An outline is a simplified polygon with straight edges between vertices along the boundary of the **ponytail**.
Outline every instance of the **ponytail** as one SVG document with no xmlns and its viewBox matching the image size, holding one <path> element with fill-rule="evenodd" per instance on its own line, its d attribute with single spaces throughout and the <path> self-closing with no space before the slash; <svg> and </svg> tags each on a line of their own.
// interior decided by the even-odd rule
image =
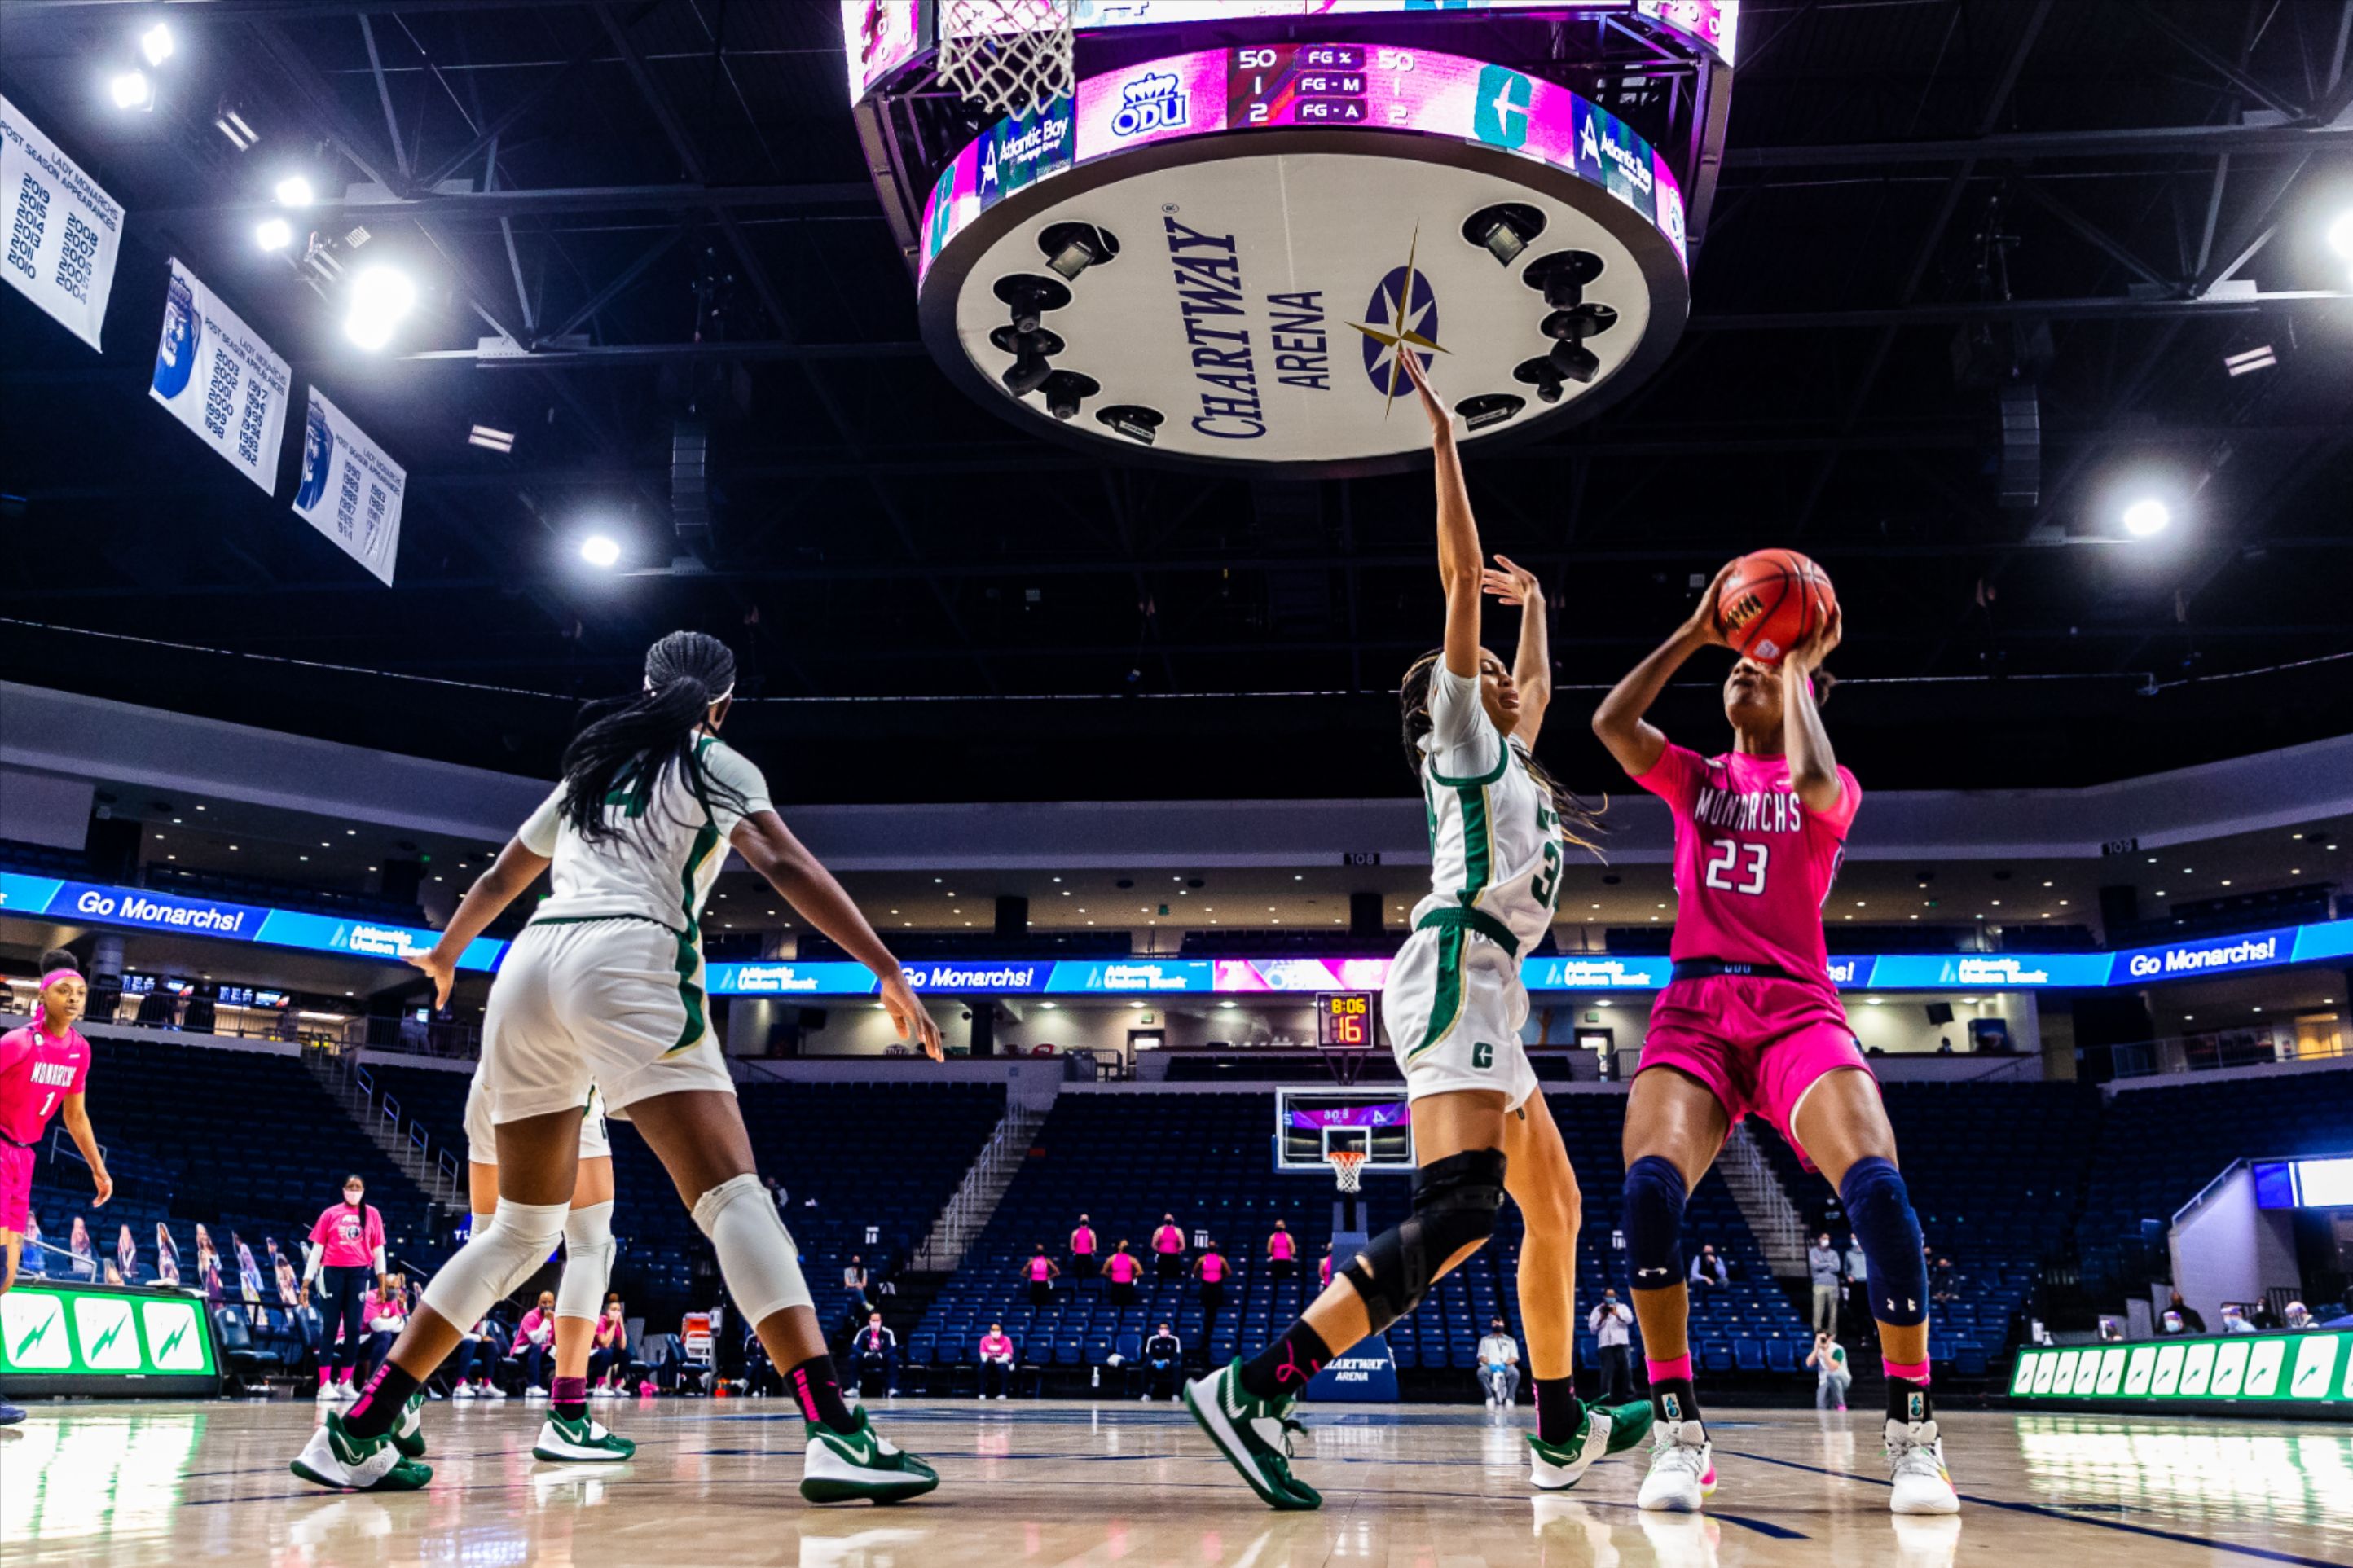
<svg viewBox="0 0 2353 1568">
<path fill-rule="evenodd" d="M 1536 785 L 1546 795 L 1559 821 L 1559 836 L 1564 842 L 1601 858 L 1597 839 L 1608 831 L 1599 819 L 1608 804 L 1592 805 L 1560 784 L 1525 746 L 1518 752 Z M 1423 743 L 1434 726 L 1430 710 L 1431 676 L 1444 652 L 1439 648 L 1421 657 L 1408 669 L 1400 686 L 1401 737 L 1409 766 L 1419 776 L 1426 761 Z"/>
<path fill-rule="evenodd" d="M 707 812 L 717 803 L 739 809 L 746 804 L 740 793 L 711 775 L 701 762 L 697 735 L 712 707 L 732 693 L 735 677 L 734 656 L 717 638 L 693 632 L 673 632 L 652 646 L 645 660 L 645 689 L 637 695 L 592 702 L 583 711 L 583 725 L 565 752 L 563 816 L 582 839 L 593 843 L 619 837 L 625 830 L 607 820 L 607 807 L 625 794 L 650 799 L 674 772 Z"/>
</svg>

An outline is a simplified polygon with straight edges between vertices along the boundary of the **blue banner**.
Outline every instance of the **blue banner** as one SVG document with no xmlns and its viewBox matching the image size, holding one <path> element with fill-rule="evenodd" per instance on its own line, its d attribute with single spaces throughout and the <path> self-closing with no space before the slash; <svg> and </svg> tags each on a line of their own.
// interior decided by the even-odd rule
<svg viewBox="0 0 2353 1568">
<path fill-rule="evenodd" d="M 1572 957 L 1542 957 L 1526 960 L 1523 967 L 1523 982 L 1529 991 L 1597 990 L 1617 988 L 1650 990 L 1662 989 L 1671 976 L 1672 962 L 1662 956 L 1644 958 Z"/>
<path fill-rule="evenodd" d="M 157 931 L 396 962 L 429 950 L 440 938 L 433 930 L 266 908 L 147 890 L 69 881 L 0 872 L 0 912 L 75 922 Z M 506 944 L 491 939 L 476 939 L 459 961 L 462 970 L 493 971 Z"/>
<path fill-rule="evenodd" d="M 2097 988 L 2106 985 L 2114 954 L 2101 952 L 2057 954 L 2009 953 L 2005 954 L 1953 953 L 1883 955 L 1869 961 L 1870 973 L 1856 987 L 1880 990 L 1977 988 L 1996 989 Z"/>
<path fill-rule="evenodd" d="M 2129 984 L 2280 965 L 2291 962 L 2299 929 L 2283 928 L 2127 950 L 2113 955 L 2113 967 L 2105 984 Z M 2302 929 L 2327 931 L 2325 927 Z"/>
</svg>

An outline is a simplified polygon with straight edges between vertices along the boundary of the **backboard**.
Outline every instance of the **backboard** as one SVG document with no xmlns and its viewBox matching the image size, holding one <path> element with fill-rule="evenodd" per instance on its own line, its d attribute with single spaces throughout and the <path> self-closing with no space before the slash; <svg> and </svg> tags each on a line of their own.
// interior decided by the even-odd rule
<svg viewBox="0 0 2353 1568">
<path fill-rule="evenodd" d="M 1364 1149 L 1369 1156 L 1365 1170 L 1373 1173 L 1409 1173 L 1416 1167 L 1409 1108 L 1401 1085 L 1336 1089 L 1327 1085 L 1315 1087 L 1280 1087 L 1275 1091 L 1274 1166 L 1279 1172 L 1331 1175 L 1326 1155 L 1334 1149 Z"/>
</svg>

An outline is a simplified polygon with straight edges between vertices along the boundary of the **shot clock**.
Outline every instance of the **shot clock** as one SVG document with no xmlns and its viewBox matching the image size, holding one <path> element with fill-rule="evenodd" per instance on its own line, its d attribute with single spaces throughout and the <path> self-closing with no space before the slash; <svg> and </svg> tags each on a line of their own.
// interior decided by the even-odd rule
<svg viewBox="0 0 2353 1568">
<path fill-rule="evenodd" d="M 1368 1050 L 1375 1043 L 1375 995 L 1369 992 L 1318 993 L 1316 1003 L 1319 1046 L 1328 1050 Z"/>
</svg>

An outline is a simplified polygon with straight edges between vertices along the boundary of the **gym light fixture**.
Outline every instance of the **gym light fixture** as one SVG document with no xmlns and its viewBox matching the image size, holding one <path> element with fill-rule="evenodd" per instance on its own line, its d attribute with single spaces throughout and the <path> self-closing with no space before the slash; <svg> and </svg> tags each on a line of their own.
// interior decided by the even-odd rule
<svg viewBox="0 0 2353 1568">
<path fill-rule="evenodd" d="M 115 106 L 125 110 L 153 109 L 153 100 L 152 87 L 145 74 L 136 69 L 117 74 L 110 80 L 110 91 Z"/>
<path fill-rule="evenodd" d="M 298 173 L 282 178 L 274 186 L 274 195 L 280 205 L 290 207 L 306 207 L 315 201 L 315 193 L 310 180 Z"/>
<path fill-rule="evenodd" d="M 2331 224 L 2327 231 L 2327 240 L 2331 247 L 2339 257 L 2353 260 L 2353 210 L 2348 210 L 2337 216 Z"/>
<path fill-rule="evenodd" d="M 257 227 L 255 234 L 257 244 L 264 252 L 277 252 L 284 249 L 291 243 L 292 230 L 290 226 L 284 218 L 273 216 L 262 221 Z"/>
<path fill-rule="evenodd" d="M 2160 500 L 2151 497 L 2145 497 L 2127 505 L 2121 513 L 2121 521 L 2126 531 L 2137 538 L 2148 538 L 2163 531 L 2171 522 L 2170 509 Z"/>
<path fill-rule="evenodd" d="M 2228 374 L 2233 378 L 2253 372 L 2274 367 L 2278 363 L 2276 353 L 2271 345 L 2267 344 L 2225 356 L 2224 363 Z"/>
<path fill-rule="evenodd" d="M 515 439 L 514 434 L 475 424 L 470 430 L 469 444 L 503 454 L 512 452 Z"/>
<path fill-rule="evenodd" d="M 1108 262 L 1116 257 L 1120 246 L 1115 237 L 1093 225 L 1074 221 L 1052 225 L 1039 238 L 1050 269 L 1067 281 L 1073 281 L 1091 266 Z"/>
<path fill-rule="evenodd" d="M 602 568 L 610 568 L 618 563 L 621 552 L 618 543 L 609 536 L 602 534 L 592 534 L 580 546 L 580 554 L 589 564 Z"/>
<path fill-rule="evenodd" d="M 174 53 L 174 40 L 167 25 L 159 22 L 141 35 L 140 45 L 142 54 L 151 67 L 159 66 Z"/>
<path fill-rule="evenodd" d="M 1466 219 L 1461 231 L 1465 239 L 1486 248 L 1501 265 L 1508 266 L 1516 260 L 1547 225 L 1544 214 L 1535 207 L 1508 202 L 1480 209 Z"/>
<path fill-rule="evenodd" d="M 390 266 L 375 265 L 360 271 L 353 280 L 345 325 L 346 335 L 358 346 L 370 351 L 381 350 L 389 342 L 398 323 L 414 309 L 417 298 L 415 283 L 404 273 Z"/>
<path fill-rule="evenodd" d="M 259 135 L 236 109 L 225 108 L 213 123 L 237 153 L 245 153 L 258 142 Z"/>
</svg>

